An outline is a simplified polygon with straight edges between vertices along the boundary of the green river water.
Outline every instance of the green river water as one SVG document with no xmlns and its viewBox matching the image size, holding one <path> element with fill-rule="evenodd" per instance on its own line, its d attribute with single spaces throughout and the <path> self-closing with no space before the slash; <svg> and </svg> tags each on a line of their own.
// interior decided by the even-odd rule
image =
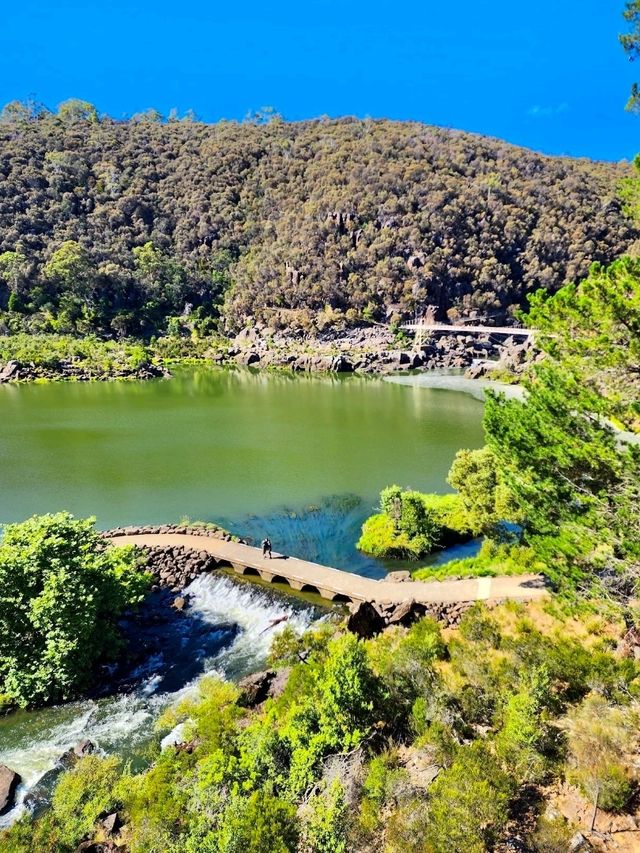
<svg viewBox="0 0 640 853">
<path fill-rule="evenodd" d="M 98 526 L 179 521 L 182 516 L 221 522 L 238 534 L 257 540 L 268 532 L 276 549 L 378 578 L 391 567 L 359 554 L 354 547 L 362 521 L 374 509 L 380 489 L 393 482 L 423 490 L 445 490 L 445 476 L 457 449 L 482 445 L 482 401 L 445 387 L 429 388 L 405 375 L 396 382 L 364 377 L 298 377 L 241 370 L 183 370 L 167 381 L 0 386 L 0 522 L 18 521 L 32 514 L 68 509 L 78 516 L 96 515 Z M 159 712 L 206 673 L 218 672 L 232 679 L 263 666 L 274 631 L 265 631 L 271 619 L 286 613 L 292 626 L 301 631 L 320 614 L 305 603 L 219 575 L 198 578 L 187 591 L 190 603 L 187 618 L 175 618 L 151 639 L 152 653 L 135 674 L 137 686 L 128 692 L 0 718 L 0 760 L 23 775 L 19 806 L 0 820 L 5 825 L 21 813 L 23 797 L 35 790 L 45 802 L 53 782 L 47 775 L 62 753 L 83 737 L 90 737 L 102 751 L 136 756 L 151 736 Z"/>
<path fill-rule="evenodd" d="M 99 528 L 125 524 L 176 522 L 182 517 L 223 522 L 242 535 L 260 538 L 267 527 L 276 548 L 348 568 L 358 559 L 352 546 L 363 518 L 371 512 L 381 488 L 394 482 L 426 491 L 446 489 L 445 476 L 457 449 L 482 445 L 482 403 L 468 395 L 445 390 L 405 386 L 377 378 L 297 376 L 236 370 L 182 370 L 170 381 L 54 384 L 0 387 L 0 523 L 19 520 L 32 514 L 67 509 L 79 516 L 96 515 Z"/>
</svg>

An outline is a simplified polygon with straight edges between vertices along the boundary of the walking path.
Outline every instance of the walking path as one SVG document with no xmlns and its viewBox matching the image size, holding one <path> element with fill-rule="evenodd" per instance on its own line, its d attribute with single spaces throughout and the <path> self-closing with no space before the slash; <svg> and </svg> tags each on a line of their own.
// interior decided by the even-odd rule
<svg viewBox="0 0 640 853">
<path fill-rule="evenodd" d="M 430 332 L 444 332 L 454 334 L 495 334 L 529 338 L 534 336 L 538 333 L 537 330 L 519 327 L 502 327 L 475 325 L 458 325 L 431 323 L 408 323 L 400 325 L 400 328 L 407 331 Z"/>
<path fill-rule="evenodd" d="M 175 547 L 180 546 L 210 554 L 220 563 L 230 565 L 239 575 L 256 574 L 266 581 L 285 581 L 295 590 L 318 592 L 324 599 L 356 602 L 361 601 L 399 603 L 413 600 L 422 603 L 448 603 L 495 599 L 531 600 L 548 595 L 542 575 L 526 575 L 425 582 L 421 581 L 394 582 L 367 578 L 359 575 L 276 553 L 272 559 L 264 558 L 260 549 L 246 545 L 210 537 L 175 533 L 116 536 L 110 540 L 115 544 L 124 545 Z"/>
</svg>

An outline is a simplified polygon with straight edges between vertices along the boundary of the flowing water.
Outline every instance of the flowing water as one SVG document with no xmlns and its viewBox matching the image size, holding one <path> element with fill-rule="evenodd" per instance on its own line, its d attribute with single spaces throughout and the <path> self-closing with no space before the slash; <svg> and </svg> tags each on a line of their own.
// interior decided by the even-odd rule
<svg viewBox="0 0 640 853">
<path fill-rule="evenodd" d="M 373 509 L 380 489 L 394 482 L 426 491 L 446 490 L 445 475 L 458 448 L 482 445 L 482 403 L 467 394 L 441 388 L 413 387 L 366 377 L 298 377 L 241 370 L 184 370 L 168 381 L 137 383 L 68 383 L 0 387 L 0 522 L 12 522 L 36 513 L 67 509 L 79 516 L 96 515 L 98 527 L 178 521 L 182 517 L 221 522 L 238 534 L 258 540 L 268 532 L 276 549 L 374 577 L 382 577 L 391 566 L 359 554 L 354 547 L 363 520 Z M 192 607 L 135 675 L 136 687 L 124 694 L 0 718 L 0 761 L 21 773 L 25 782 L 21 795 L 51 769 L 62 753 L 86 736 L 105 751 L 138 756 L 153 735 L 153 724 L 164 707 L 193 686 L 204 673 L 218 672 L 232 679 L 263 666 L 275 629 L 261 633 L 272 618 L 288 614 L 290 623 L 300 631 L 319 615 L 309 604 L 219 575 L 198 579 L 189 589 Z"/>
</svg>

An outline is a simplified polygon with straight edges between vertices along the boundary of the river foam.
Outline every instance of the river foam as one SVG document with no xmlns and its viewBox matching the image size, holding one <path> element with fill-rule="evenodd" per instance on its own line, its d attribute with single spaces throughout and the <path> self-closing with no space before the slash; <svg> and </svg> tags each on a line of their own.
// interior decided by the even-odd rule
<svg viewBox="0 0 640 853">
<path fill-rule="evenodd" d="M 171 692 L 163 690 L 163 677 L 158 673 L 166 662 L 155 656 L 149 657 L 140 673 L 141 681 L 133 692 L 94 701 L 81 701 L 30 712 L 19 712 L 0 721 L 0 761 L 20 773 L 24 781 L 18 792 L 18 806 L 0 819 L 0 827 L 10 825 L 24 811 L 23 798 L 56 764 L 61 755 L 83 738 L 88 738 L 105 754 L 117 754 L 134 758 L 152 738 L 155 721 L 167 706 L 194 690 L 201 675 L 216 674 L 234 680 L 263 666 L 273 639 L 288 624 L 301 634 L 319 615 L 315 609 L 274 592 L 238 582 L 225 575 L 201 575 L 185 591 L 191 603 L 185 619 L 196 627 L 203 624 L 220 627 L 221 636 L 230 623 L 238 627 L 232 639 L 213 654 L 207 654 L 206 647 L 201 648 L 200 675 L 179 690 Z M 287 621 L 270 628 L 271 620 L 287 616 Z M 189 643 L 189 655 L 193 654 L 194 645 Z"/>
</svg>

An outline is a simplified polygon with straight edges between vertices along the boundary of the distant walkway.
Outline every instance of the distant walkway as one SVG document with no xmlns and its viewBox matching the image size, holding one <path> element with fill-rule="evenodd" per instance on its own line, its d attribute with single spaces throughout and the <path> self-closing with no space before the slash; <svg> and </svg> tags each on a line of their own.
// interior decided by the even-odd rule
<svg viewBox="0 0 640 853">
<path fill-rule="evenodd" d="M 231 566 L 237 574 L 258 576 L 267 582 L 284 581 L 294 590 L 318 593 L 326 600 L 349 602 L 369 601 L 386 602 L 397 604 L 413 600 L 424 604 L 510 599 L 522 601 L 541 598 L 547 595 L 542 575 L 526 575 L 427 582 L 421 581 L 394 582 L 370 579 L 359 575 L 275 553 L 272 559 L 264 558 L 260 549 L 246 545 L 210 537 L 175 533 L 116 536 L 109 540 L 115 544 L 157 547 L 171 547 L 180 546 L 210 554 L 221 564 Z"/>
<path fill-rule="evenodd" d="M 407 323 L 400 326 L 401 329 L 409 331 L 426 332 L 438 332 L 456 334 L 495 334 L 527 338 L 535 336 L 538 332 L 537 330 L 518 327 L 495 327 L 475 325 L 458 325 L 431 323 L 426 322 L 424 323 Z"/>
</svg>

